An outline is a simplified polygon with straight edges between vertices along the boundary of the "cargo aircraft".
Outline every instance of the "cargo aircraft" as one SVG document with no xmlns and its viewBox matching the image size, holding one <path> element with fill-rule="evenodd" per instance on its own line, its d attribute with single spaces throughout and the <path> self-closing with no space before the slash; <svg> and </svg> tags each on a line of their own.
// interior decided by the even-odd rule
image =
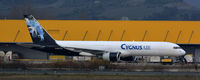
<svg viewBox="0 0 200 80">
<path fill-rule="evenodd" d="M 103 56 L 101 57 L 105 60 L 112 61 L 119 61 L 134 56 L 180 56 L 185 55 L 186 52 L 178 45 L 173 43 L 167 42 L 155 42 L 135 41 L 64 41 L 54 40 L 48 33 L 39 23 L 32 15 L 24 15 L 27 26 L 29 31 L 32 38 L 33 44 L 33 48 L 51 53 L 58 53 L 66 55 L 90 56 Z"/>
</svg>

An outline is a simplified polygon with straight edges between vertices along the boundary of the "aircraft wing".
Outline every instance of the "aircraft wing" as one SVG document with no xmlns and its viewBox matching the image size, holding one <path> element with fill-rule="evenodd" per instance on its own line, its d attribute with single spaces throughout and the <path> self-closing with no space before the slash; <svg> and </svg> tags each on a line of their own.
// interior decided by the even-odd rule
<svg viewBox="0 0 200 80">
<path fill-rule="evenodd" d="M 96 55 L 102 54 L 106 52 L 107 51 L 97 50 L 87 49 L 79 48 L 69 47 L 65 47 L 65 49 L 76 52 L 85 52 L 90 53 Z"/>
</svg>

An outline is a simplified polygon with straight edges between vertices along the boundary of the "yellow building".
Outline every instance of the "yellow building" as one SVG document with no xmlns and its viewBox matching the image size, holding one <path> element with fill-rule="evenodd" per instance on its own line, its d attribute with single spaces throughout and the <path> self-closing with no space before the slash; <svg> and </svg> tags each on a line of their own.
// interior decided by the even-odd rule
<svg viewBox="0 0 200 80">
<path fill-rule="evenodd" d="M 166 41 L 176 43 L 186 43 L 195 44 L 200 43 L 200 21 L 115 21 L 89 20 L 82 20 L 84 21 L 78 20 L 38 20 L 41 24 L 47 31 L 51 36 L 57 40 L 70 40 L 101 41 Z M 27 29 L 26 24 L 24 20 L 0 20 L 0 42 L 31 42 L 31 38 Z"/>
</svg>

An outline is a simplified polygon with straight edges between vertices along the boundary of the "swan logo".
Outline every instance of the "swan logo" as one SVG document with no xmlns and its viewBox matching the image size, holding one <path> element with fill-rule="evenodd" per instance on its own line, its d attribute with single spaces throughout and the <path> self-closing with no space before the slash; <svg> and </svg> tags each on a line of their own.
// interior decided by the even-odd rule
<svg viewBox="0 0 200 80">
<path fill-rule="evenodd" d="M 145 45 L 132 45 L 122 44 L 121 47 L 121 49 L 126 50 L 150 50 L 151 48 L 151 47 L 147 45 L 143 46 Z"/>
<path fill-rule="evenodd" d="M 33 20 L 26 19 L 26 20 L 28 27 L 28 28 L 30 32 L 32 37 L 35 38 L 39 38 L 41 42 L 42 41 L 44 40 L 44 34 L 43 29 L 37 21 Z"/>
</svg>

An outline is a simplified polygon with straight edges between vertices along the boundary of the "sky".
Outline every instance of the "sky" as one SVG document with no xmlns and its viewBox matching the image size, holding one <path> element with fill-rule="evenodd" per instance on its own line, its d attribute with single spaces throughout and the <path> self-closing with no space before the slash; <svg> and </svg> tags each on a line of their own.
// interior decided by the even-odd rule
<svg viewBox="0 0 200 80">
<path fill-rule="evenodd" d="M 200 8 L 200 0 L 184 0 L 185 2 L 194 7 Z"/>
</svg>

